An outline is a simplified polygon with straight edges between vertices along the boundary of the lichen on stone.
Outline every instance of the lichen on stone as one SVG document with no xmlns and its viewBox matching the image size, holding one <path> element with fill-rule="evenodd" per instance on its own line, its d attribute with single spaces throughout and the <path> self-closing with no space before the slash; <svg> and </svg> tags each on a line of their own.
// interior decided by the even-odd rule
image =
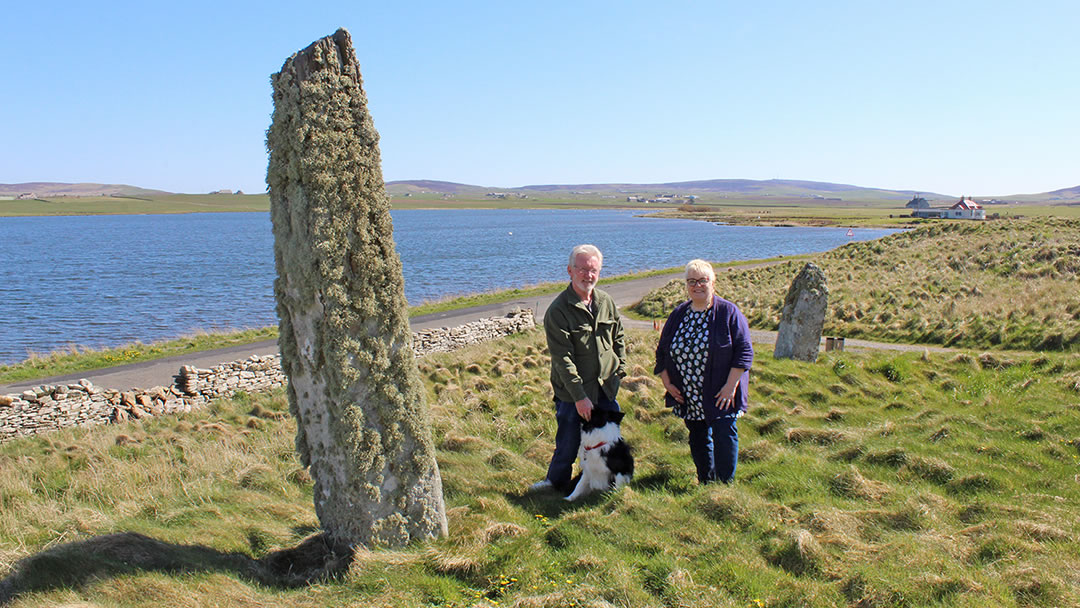
<svg viewBox="0 0 1080 608">
<path fill-rule="evenodd" d="M 332 537 L 352 544 L 398 544 L 447 532 L 441 485 L 421 387 L 412 350 L 400 261 L 393 244 L 389 200 L 383 184 L 377 134 L 369 113 L 349 35 L 343 29 L 290 57 L 279 73 L 272 76 L 275 112 L 266 138 L 270 159 L 268 171 L 277 274 L 275 289 L 279 317 L 282 366 L 289 379 L 290 410 L 298 420 L 297 448 L 303 463 L 310 466 L 319 498 L 315 505 L 322 525 Z"/>
</svg>

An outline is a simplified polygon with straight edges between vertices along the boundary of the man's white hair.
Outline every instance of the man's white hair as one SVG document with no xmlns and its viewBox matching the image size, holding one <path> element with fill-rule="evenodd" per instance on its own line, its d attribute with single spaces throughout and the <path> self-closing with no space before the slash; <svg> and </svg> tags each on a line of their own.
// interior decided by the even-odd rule
<svg viewBox="0 0 1080 608">
<path fill-rule="evenodd" d="M 569 266 L 574 266 L 578 255 L 586 255 L 590 257 L 596 257 L 600 266 L 602 267 L 603 261 L 603 256 L 599 249 L 593 245 L 589 244 L 584 244 L 574 247 L 570 254 L 569 261 Z"/>
<path fill-rule="evenodd" d="M 684 278 L 688 278 L 691 271 L 695 271 L 700 274 L 706 275 L 711 281 L 715 281 L 715 272 L 711 263 L 701 259 L 694 259 L 686 264 Z"/>
</svg>

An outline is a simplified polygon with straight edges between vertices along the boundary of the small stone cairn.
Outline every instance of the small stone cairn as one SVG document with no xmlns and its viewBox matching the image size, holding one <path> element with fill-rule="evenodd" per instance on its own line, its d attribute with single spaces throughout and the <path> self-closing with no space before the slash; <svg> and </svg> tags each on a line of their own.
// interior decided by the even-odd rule
<svg viewBox="0 0 1080 608">
<path fill-rule="evenodd" d="M 810 362 L 817 360 L 827 306 L 828 290 L 823 271 L 813 263 L 807 263 L 793 281 L 786 296 L 774 352 L 774 358 L 790 358 Z"/>
<path fill-rule="evenodd" d="M 21 393 L 0 396 L 0 441 L 76 426 L 101 425 L 189 412 L 204 406 L 214 399 L 230 396 L 238 392 L 265 392 L 284 386 L 286 381 L 277 355 L 255 356 L 206 369 L 186 365 L 181 367 L 172 387 L 134 388 L 124 391 L 99 387 L 84 379 L 72 384 L 39 386 Z M 457 327 L 420 330 L 413 333 L 413 348 L 417 357 L 436 352 L 448 352 L 470 345 L 529 330 L 536 325 L 531 309 L 513 311 L 504 317 L 486 318 Z"/>
</svg>

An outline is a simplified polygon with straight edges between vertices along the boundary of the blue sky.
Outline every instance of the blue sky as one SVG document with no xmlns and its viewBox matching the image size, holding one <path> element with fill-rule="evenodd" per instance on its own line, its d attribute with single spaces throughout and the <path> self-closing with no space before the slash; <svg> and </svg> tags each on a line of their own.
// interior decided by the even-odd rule
<svg viewBox="0 0 1080 608">
<path fill-rule="evenodd" d="M 981 196 L 1040 192 L 1080 185 L 1080 78 L 1079 4 L 1074 2 L 833 1 L 689 2 L 622 1 L 470 2 L 259 1 L 104 2 L 9 2 L 0 47 L 5 61 L 0 183 L 39 181 L 123 183 L 184 193 L 222 189 L 265 190 L 265 133 L 272 108 L 269 78 L 291 54 L 342 26 L 352 33 L 381 147 L 385 180 L 435 179 L 498 187 L 551 183 L 658 182 L 719 178 L 798 179 Z"/>
</svg>

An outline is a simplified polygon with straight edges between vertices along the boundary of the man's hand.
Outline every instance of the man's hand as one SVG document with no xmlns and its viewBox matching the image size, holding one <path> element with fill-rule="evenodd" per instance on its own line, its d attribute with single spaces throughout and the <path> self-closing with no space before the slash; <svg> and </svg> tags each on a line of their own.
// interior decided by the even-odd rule
<svg viewBox="0 0 1080 608">
<path fill-rule="evenodd" d="M 593 404 L 590 399 L 587 397 L 574 403 L 578 413 L 581 418 L 587 421 L 591 419 L 591 413 L 593 409 Z"/>
</svg>

